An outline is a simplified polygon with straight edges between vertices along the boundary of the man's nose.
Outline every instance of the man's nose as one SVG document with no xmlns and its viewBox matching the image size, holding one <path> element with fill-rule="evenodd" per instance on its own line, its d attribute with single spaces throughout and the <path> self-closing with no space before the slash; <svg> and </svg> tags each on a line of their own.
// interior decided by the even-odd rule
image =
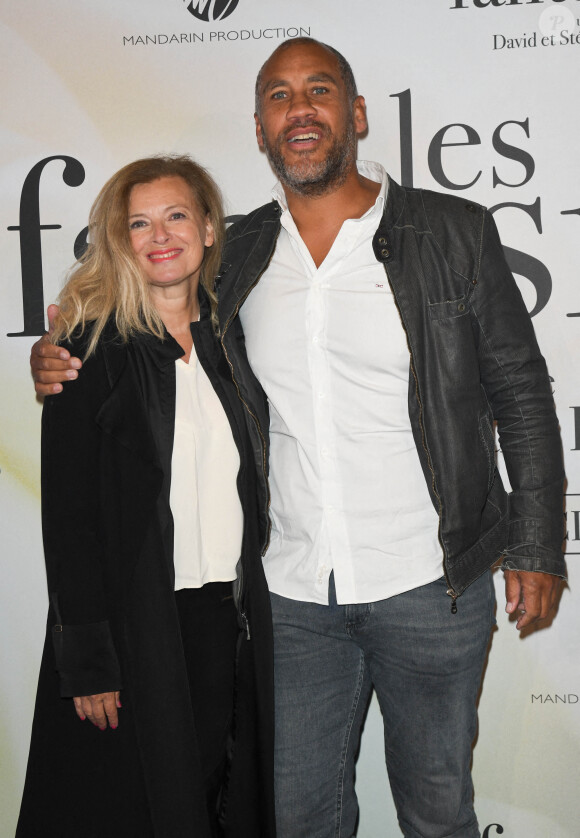
<svg viewBox="0 0 580 838">
<path fill-rule="evenodd" d="M 300 91 L 292 94 L 289 101 L 287 113 L 288 119 L 298 119 L 308 117 L 312 117 L 316 115 L 317 111 L 316 105 L 306 91 Z"/>
</svg>

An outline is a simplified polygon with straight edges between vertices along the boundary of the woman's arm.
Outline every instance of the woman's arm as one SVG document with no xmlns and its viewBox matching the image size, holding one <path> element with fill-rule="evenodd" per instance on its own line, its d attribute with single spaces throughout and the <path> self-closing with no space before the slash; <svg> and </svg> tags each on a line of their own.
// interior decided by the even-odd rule
<svg viewBox="0 0 580 838">
<path fill-rule="evenodd" d="M 83 376 L 78 382 L 65 384 L 60 398 L 45 401 L 42 423 L 42 506 L 43 534 L 52 622 L 52 636 L 62 696 L 77 697 L 76 708 L 102 727 L 103 713 L 114 723 L 116 719 L 116 694 L 121 686 L 120 670 L 110 628 L 105 575 L 103 566 L 104 546 L 101 511 L 100 462 L 102 443 L 101 431 L 95 420 L 98 410 L 110 392 L 102 350 L 98 347 L 96 353 L 87 362 Z M 75 344 L 66 347 L 73 353 L 82 352 L 82 346 Z"/>
</svg>

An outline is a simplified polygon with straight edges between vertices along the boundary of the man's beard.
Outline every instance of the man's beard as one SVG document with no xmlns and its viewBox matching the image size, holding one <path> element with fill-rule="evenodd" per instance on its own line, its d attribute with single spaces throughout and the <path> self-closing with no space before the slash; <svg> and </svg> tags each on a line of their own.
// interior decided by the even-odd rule
<svg viewBox="0 0 580 838">
<path fill-rule="evenodd" d="M 286 141 L 286 131 L 279 134 L 274 143 L 270 145 L 262 127 L 262 136 L 265 150 L 269 161 L 282 184 L 295 193 L 309 197 L 316 197 L 339 188 L 345 181 L 356 157 L 356 137 L 353 124 L 349 120 L 341 137 L 335 137 L 324 159 L 317 162 L 310 159 L 310 152 L 306 151 L 293 163 L 289 164 L 282 155 L 281 148 Z M 328 128 L 314 121 L 309 121 L 303 125 L 299 123 L 294 125 L 292 130 L 297 127 L 306 129 L 319 128 L 324 138 L 332 134 Z"/>
</svg>

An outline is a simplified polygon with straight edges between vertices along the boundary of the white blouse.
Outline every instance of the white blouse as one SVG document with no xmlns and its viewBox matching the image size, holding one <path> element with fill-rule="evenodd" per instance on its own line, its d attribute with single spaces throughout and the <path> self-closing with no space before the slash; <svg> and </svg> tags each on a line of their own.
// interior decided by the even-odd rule
<svg viewBox="0 0 580 838">
<path fill-rule="evenodd" d="M 236 578 L 236 565 L 240 556 L 243 528 L 243 515 L 236 482 L 240 464 L 239 455 L 225 411 L 193 349 L 189 364 L 180 359 L 176 360 L 176 408 L 170 496 L 170 505 L 174 520 L 174 548 L 175 590 L 200 587 L 209 582 L 230 581 Z"/>
</svg>

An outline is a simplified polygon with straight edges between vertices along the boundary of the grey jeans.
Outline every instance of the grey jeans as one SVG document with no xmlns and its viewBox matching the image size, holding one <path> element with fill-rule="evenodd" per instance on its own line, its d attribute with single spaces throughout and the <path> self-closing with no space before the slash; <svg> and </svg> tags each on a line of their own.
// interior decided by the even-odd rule
<svg viewBox="0 0 580 838">
<path fill-rule="evenodd" d="M 275 763 L 276 806 L 278 838 L 350 838 L 355 834 L 358 808 L 354 785 L 354 771 L 363 720 L 374 686 L 384 719 L 386 765 L 401 830 L 409 838 L 479 838 L 470 769 L 472 744 L 477 728 L 476 701 L 494 617 L 495 597 L 492 577 L 489 571 L 470 586 L 457 602 L 457 613 L 453 615 L 443 579 L 386 600 L 367 604 L 337 605 L 331 576 L 329 606 L 294 601 L 272 594 L 275 652 L 276 740 Z"/>
</svg>

